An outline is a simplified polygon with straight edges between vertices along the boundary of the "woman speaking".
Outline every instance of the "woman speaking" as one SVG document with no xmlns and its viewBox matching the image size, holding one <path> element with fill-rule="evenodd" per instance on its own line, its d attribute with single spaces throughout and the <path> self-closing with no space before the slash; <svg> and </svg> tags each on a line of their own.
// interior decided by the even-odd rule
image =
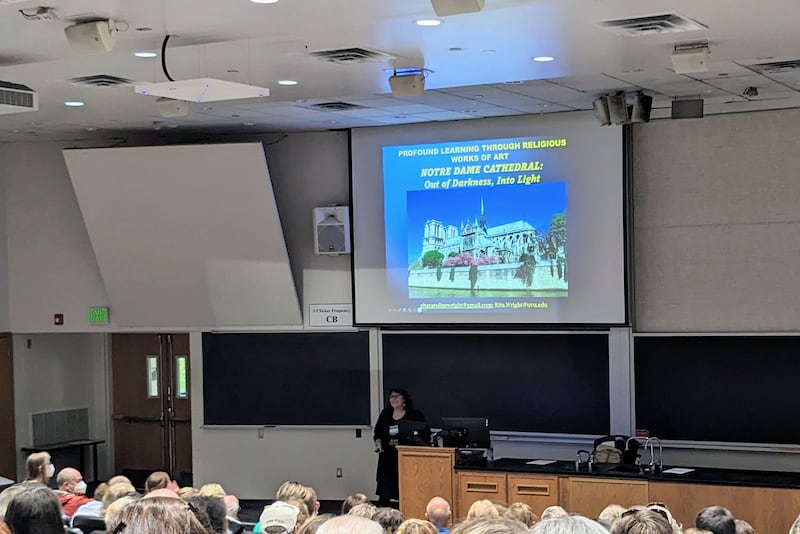
<svg viewBox="0 0 800 534">
<path fill-rule="evenodd" d="M 399 497 L 398 468 L 398 453 L 396 448 L 401 437 L 400 421 L 426 422 L 425 416 L 420 411 L 415 409 L 411 397 L 405 389 L 394 388 L 389 391 L 388 405 L 379 415 L 374 431 L 375 451 L 379 454 L 376 477 L 377 485 L 376 493 L 379 497 L 378 506 L 389 506 L 391 501 L 397 501 Z"/>
</svg>

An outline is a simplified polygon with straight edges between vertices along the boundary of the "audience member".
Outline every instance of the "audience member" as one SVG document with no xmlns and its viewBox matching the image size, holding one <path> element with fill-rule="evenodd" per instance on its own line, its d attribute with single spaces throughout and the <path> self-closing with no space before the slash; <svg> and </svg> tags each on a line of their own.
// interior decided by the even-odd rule
<svg viewBox="0 0 800 534">
<path fill-rule="evenodd" d="M 103 499 L 99 513 L 100 516 L 105 515 L 105 512 L 112 503 L 118 499 L 125 496 L 137 496 L 138 494 L 133 486 L 128 483 L 119 483 L 110 487 Z"/>
<path fill-rule="evenodd" d="M 5 514 L 8 506 L 12 499 L 19 493 L 31 486 L 29 484 L 19 483 L 11 486 L 0 492 L 0 520 L 4 520 Z"/>
<path fill-rule="evenodd" d="M 610 529 L 613 525 L 627 509 L 619 504 L 608 504 L 600 513 L 598 517 L 598 521 L 609 529 Z"/>
<path fill-rule="evenodd" d="M 8 527 L 4 521 L 0 520 L 0 534 L 12 534 Z"/>
<path fill-rule="evenodd" d="M 199 489 L 189 486 L 185 486 L 179 488 L 176 493 L 178 494 L 180 498 L 185 499 L 195 495 L 199 495 Z"/>
<path fill-rule="evenodd" d="M 539 519 L 532 507 L 525 503 L 516 502 L 511 504 L 503 514 L 504 516 L 521 522 L 529 528 L 533 526 Z"/>
<path fill-rule="evenodd" d="M 224 489 L 220 484 L 216 483 L 210 483 L 202 486 L 199 490 L 199 496 L 206 496 L 222 498 L 225 497 L 226 493 Z"/>
<path fill-rule="evenodd" d="M 231 518 L 238 519 L 238 515 L 240 510 L 240 505 L 239 500 L 236 496 L 231 494 L 228 494 L 223 497 L 223 502 L 226 508 L 226 512 L 227 516 Z"/>
<path fill-rule="evenodd" d="M 179 499 L 150 497 L 146 499 L 141 499 L 125 505 L 115 514 L 114 518 L 107 522 L 107 532 L 112 533 L 137 534 L 209 534 L 190 510 L 187 504 Z"/>
<path fill-rule="evenodd" d="M 693 527 L 684 531 L 683 534 L 714 534 L 709 531 L 700 529 L 698 529 Z"/>
<path fill-rule="evenodd" d="M 739 519 L 735 519 L 736 534 L 756 534 L 753 528 L 747 521 Z"/>
<path fill-rule="evenodd" d="M 260 531 L 266 534 L 291 534 L 295 532 L 297 525 L 297 519 L 300 511 L 298 507 L 286 503 L 282 501 L 277 501 L 264 508 L 259 519 Z"/>
<path fill-rule="evenodd" d="M 120 511 L 125 507 L 142 499 L 141 495 L 135 494 L 137 495 L 129 495 L 121 497 L 113 502 L 105 509 L 103 517 L 108 526 L 117 516 Z"/>
<path fill-rule="evenodd" d="M 71 517 L 76 512 L 79 507 L 92 501 L 92 499 L 86 496 L 85 493 L 87 486 L 81 474 L 77 469 L 71 467 L 67 467 L 60 470 L 57 476 L 58 489 L 56 493 L 65 515 Z"/>
<path fill-rule="evenodd" d="M 347 514 L 330 519 L 322 524 L 315 533 L 317 534 L 382 534 L 382 529 L 378 523 L 362 517 Z"/>
<path fill-rule="evenodd" d="M 55 468 L 51 462 L 51 457 L 49 453 L 45 452 L 37 452 L 29 455 L 26 460 L 26 469 L 27 475 L 24 482 L 36 482 L 47 485 L 49 481 L 55 474 Z"/>
<path fill-rule="evenodd" d="M 142 497 L 143 499 L 158 498 L 168 498 L 181 500 L 180 496 L 176 492 L 171 489 L 167 488 L 160 488 L 151 491 L 147 493 Z"/>
<path fill-rule="evenodd" d="M 128 477 L 124 475 L 116 475 L 112 477 L 107 482 L 108 486 L 112 486 L 116 484 L 123 483 L 132 485 L 132 481 Z"/>
<path fill-rule="evenodd" d="M 546 507 L 541 514 L 541 520 L 543 521 L 549 519 L 565 517 L 569 515 L 563 507 L 556 505 Z"/>
<path fill-rule="evenodd" d="M 308 509 L 305 503 L 301 500 L 295 497 L 289 497 L 285 502 L 289 504 L 298 508 L 298 515 L 296 521 L 296 528 L 298 528 L 304 524 L 310 517 Z"/>
<path fill-rule="evenodd" d="M 715 534 L 735 534 L 736 530 L 735 520 L 733 514 L 726 508 L 719 506 L 711 506 L 705 508 L 699 512 L 696 518 L 695 526 L 699 529 L 707 530 Z"/>
<path fill-rule="evenodd" d="M 377 510 L 371 519 L 379 523 L 383 529 L 385 534 L 395 534 L 399 527 L 405 520 L 404 516 L 399 510 L 388 507 L 382 507 L 377 509 Z"/>
<path fill-rule="evenodd" d="M 303 525 L 298 529 L 297 534 L 316 534 L 321 525 L 336 516 L 332 514 L 322 514 L 310 519 Z"/>
<path fill-rule="evenodd" d="M 467 513 L 467 519 L 482 516 L 487 516 L 498 517 L 500 514 L 495 505 L 489 500 L 484 499 L 473 502 Z"/>
<path fill-rule="evenodd" d="M 534 534 L 608 534 L 608 531 L 601 524 L 597 522 L 582 516 L 571 516 L 567 515 L 551 517 L 545 520 L 543 512 L 542 517 L 542 521 L 538 522 L 531 530 Z"/>
<path fill-rule="evenodd" d="M 96 490 L 94 495 L 94 499 L 78 508 L 72 516 L 73 521 L 75 517 L 89 517 L 102 518 L 105 507 L 118 498 L 127 494 L 133 494 L 137 492 L 126 477 L 116 476 L 108 481 L 114 484 L 108 484 L 102 495 L 98 496 L 98 491 Z"/>
<path fill-rule="evenodd" d="M 214 534 L 225 534 L 228 528 L 226 510 L 222 498 L 204 495 L 199 495 L 191 497 L 185 500 L 191 507 L 197 510 L 203 510 L 207 516 Z"/>
<path fill-rule="evenodd" d="M 58 499 L 51 489 L 37 484 L 33 486 L 29 486 L 15 496 L 8 505 L 5 516 L 6 523 L 13 534 L 64 534 L 64 526 L 61 514 L 61 507 Z"/>
<path fill-rule="evenodd" d="M 320 504 L 317 498 L 316 491 L 311 487 L 303 485 L 295 481 L 285 481 L 278 489 L 276 493 L 276 500 L 287 502 L 291 498 L 301 499 L 305 504 L 311 517 L 315 517 L 319 511 Z"/>
<path fill-rule="evenodd" d="M 437 534 L 437 527 L 428 521 L 419 519 L 412 518 L 404 521 L 400 524 L 395 534 Z"/>
<path fill-rule="evenodd" d="M 635 509 L 624 512 L 620 519 L 615 522 L 611 529 L 611 534 L 673 534 L 673 528 L 666 515 L 663 511 L 646 508 L 638 510 Z"/>
<path fill-rule="evenodd" d="M 178 485 L 171 477 L 168 473 L 161 471 L 157 471 L 150 474 L 145 481 L 145 494 L 147 494 L 154 490 L 166 488 L 176 492 L 180 489 Z"/>
<path fill-rule="evenodd" d="M 799 514 L 790 528 L 789 534 L 800 534 L 800 516 Z"/>
<path fill-rule="evenodd" d="M 351 509 L 355 506 L 359 504 L 366 503 L 370 503 L 368 496 L 362 493 L 356 493 L 347 497 L 344 501 L 342 506 L 341 515 L 347 515 Z"/>
<path fill-rule="evenodd" d="M 522 522 L 506 517 L 478 516 L 464 521 L 453 529 L 453 534 L 519 534 L 531 532 Z M 571 531 L 552 531 L 553 533 L 564 534 Z"/>
<path fill-rule="evenodd" d="M 443 497 L 433 497 L 428 503 L 426 507 L 425 518 L 435 526 L 440 534 L 450 534 L 449 528 L 449 524 L 451 516 L 451 509 L 449 504 Z"/>
<path fill-rule="evenodd" d="M 372 519 L 377 510 L 376 506 L 369 503 L 361 503 L 351 508 L 347 515 L 354 515 L 358 517 L 362 517 L 368 519 Z"/>
</svg>

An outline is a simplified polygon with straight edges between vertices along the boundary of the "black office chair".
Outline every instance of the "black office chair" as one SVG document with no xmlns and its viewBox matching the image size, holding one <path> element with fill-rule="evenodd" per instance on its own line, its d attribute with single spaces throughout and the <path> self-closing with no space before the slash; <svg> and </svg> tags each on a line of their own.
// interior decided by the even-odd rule
<svg viewBox="0 0 800 534">
<path fill-rule="evenodd" d="M 90 534 L 94 531 L 102 531 L 106 530 L 106 525 L 103 518 L 79 515 L 73 518 L 72 527 L 79 530 L 84 534 Z"/>
</svg>

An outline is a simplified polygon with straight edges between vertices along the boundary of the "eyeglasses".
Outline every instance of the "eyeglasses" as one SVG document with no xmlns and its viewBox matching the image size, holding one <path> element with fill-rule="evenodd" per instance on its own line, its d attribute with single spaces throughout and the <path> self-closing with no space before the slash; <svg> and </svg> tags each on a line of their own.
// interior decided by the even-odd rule
<svg viewBox="0 0 800 534">
<path fill-rule="evenodd" d="M 400 394 L 390 394 L 389 398 L 391 399 L 394 398 L 402 398 L 402 395 Z"/>
<path fill-rule="evenodd" d="M 669 522 L 670 520 L 667 510 L 665 508 L 653 506 L 648 505 L 648 507 L 642 508 L 633 508 L 626 511 L 622 513 L 620 517 L 623 518 L 640 512 L 649 510 L 657 513 L 662 516 L 665 520 Z"/>
</svg>

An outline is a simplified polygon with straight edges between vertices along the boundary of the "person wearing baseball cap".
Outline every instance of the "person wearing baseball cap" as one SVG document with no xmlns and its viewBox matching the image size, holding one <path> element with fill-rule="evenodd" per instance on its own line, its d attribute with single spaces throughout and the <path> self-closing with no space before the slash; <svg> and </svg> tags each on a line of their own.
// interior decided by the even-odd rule
<svg viewBox="0 0 800 534">
<path fill-rule="evenodd" d="M 261 531 L 266 534 L 293 534 L 297 525 L 297 518 L 299 514 L 299 508 L 293 505 L 280 501 L 276 501 L 270 505 L 266 506 L 263 510 L 259 520 Z"/>
</svg>

